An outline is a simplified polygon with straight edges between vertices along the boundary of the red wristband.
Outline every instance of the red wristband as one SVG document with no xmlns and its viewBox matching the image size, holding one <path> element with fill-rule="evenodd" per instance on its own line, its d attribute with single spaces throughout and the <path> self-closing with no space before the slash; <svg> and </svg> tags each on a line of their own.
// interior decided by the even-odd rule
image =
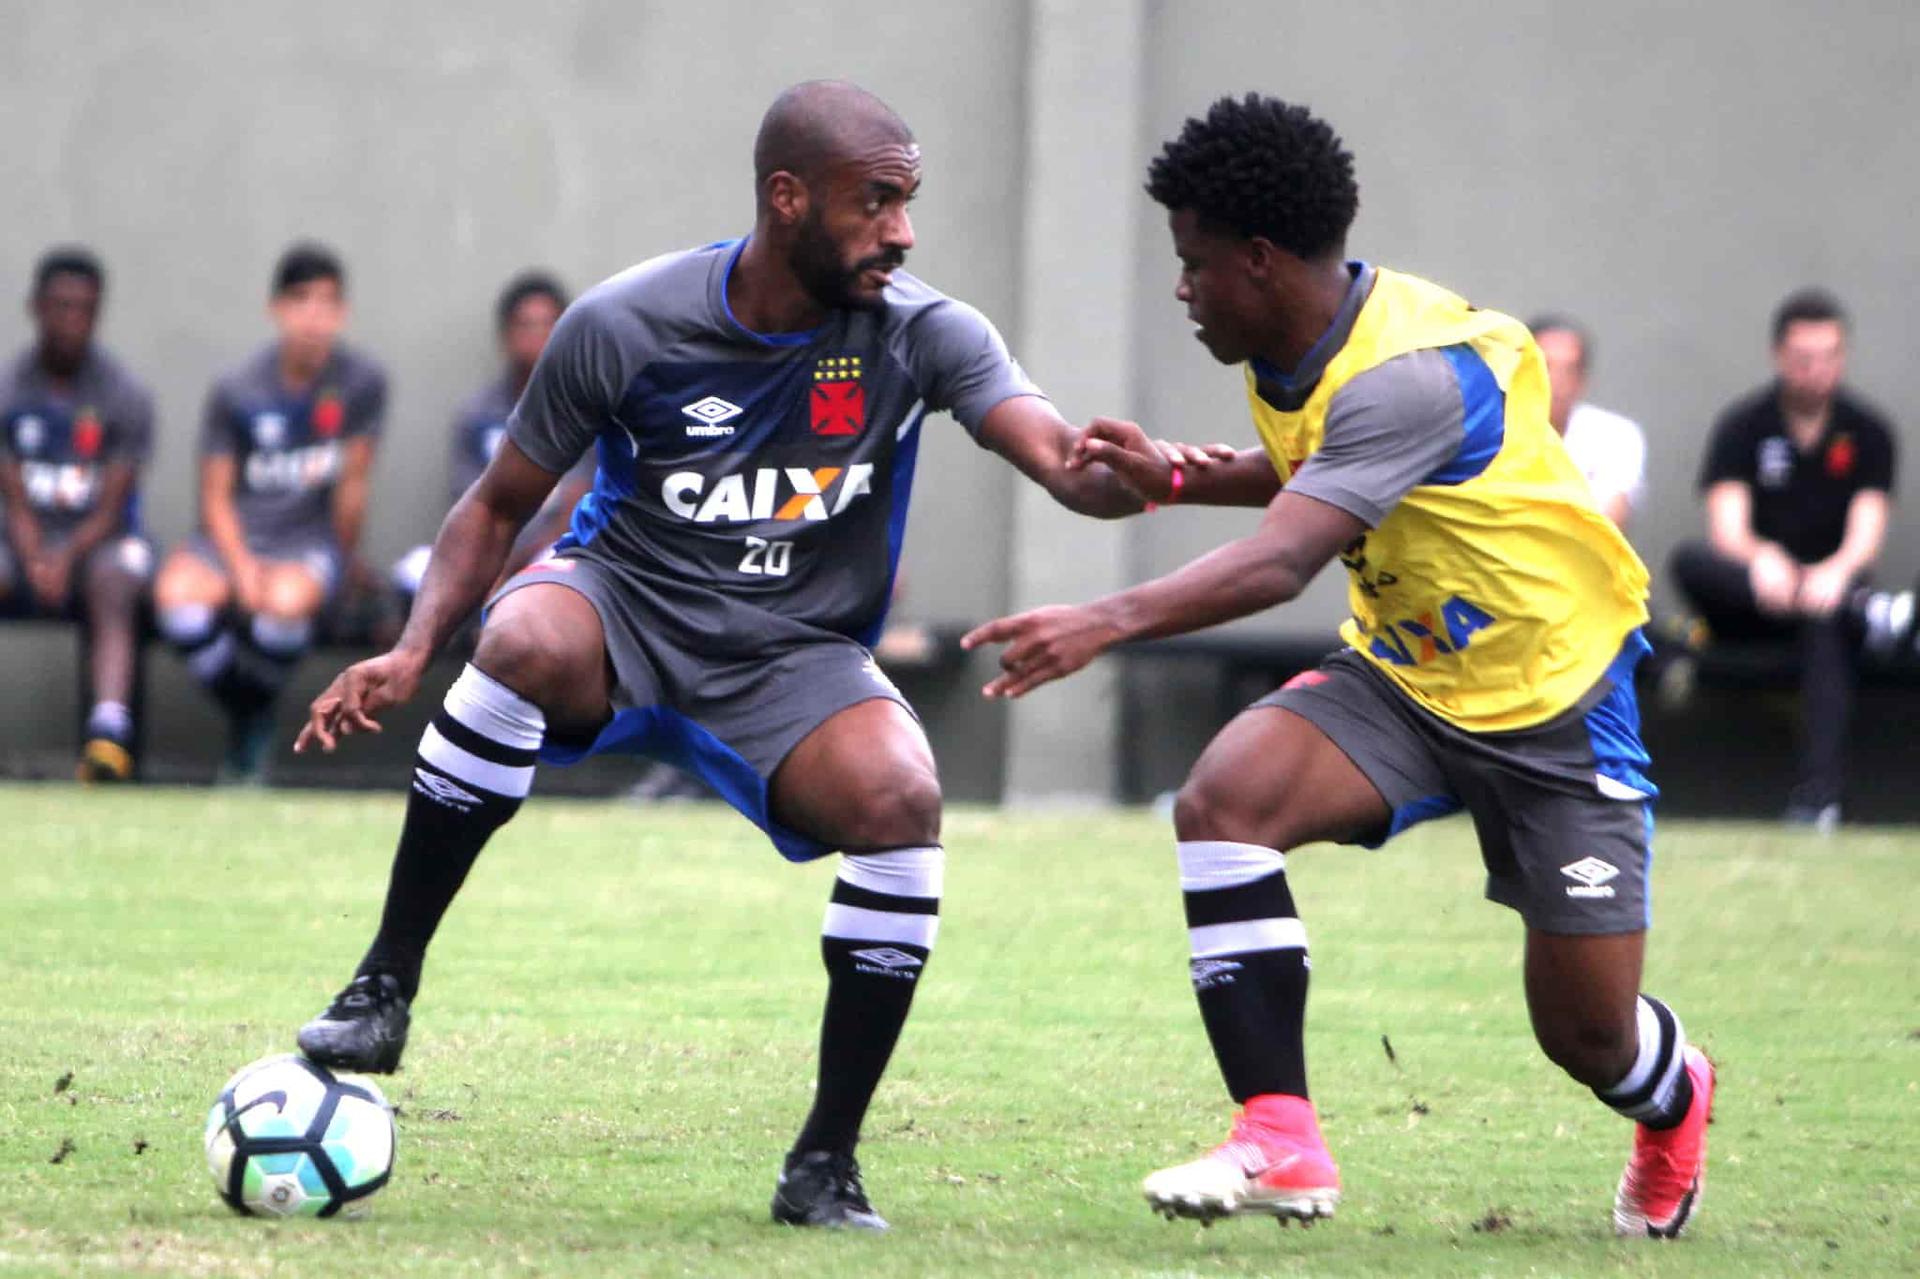
<svg viewBox="0 0 1920 1279">
<path fill-rule="evenodd" d="M 1157 511 L 1163 505 L 1172 505 L 1178 500 L 1184 485 L 1184 470 L 1181 465 L 1175 464 L 1171 466 L 1170 491 L 1164 503 L 1146 502 L 1143 508 L 1145 512 Z"/>
</svg>

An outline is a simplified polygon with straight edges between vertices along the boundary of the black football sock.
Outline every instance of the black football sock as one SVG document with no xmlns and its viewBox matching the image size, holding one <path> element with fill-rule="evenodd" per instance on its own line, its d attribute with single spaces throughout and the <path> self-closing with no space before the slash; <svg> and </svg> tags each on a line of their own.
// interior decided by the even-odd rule
<svg viewBox="0 0 1920 1279">
<path fill-rule="evenodd" d="M 415 762 L 405 821 L 391 872 L 388 893 L 378 932 L 356 975 L 383 972 L 395 975 L 409 1001 L 417 994 L 426 947 L 486 842 L 518 809 L 531 787 L 536 754 L 545 730 L 540 709 L 469 664 L 451 688 L 443 706 L 423 736 Z"/>
<path fill-rule="evenodd" d="M 1594 1089 L 1595 1095 L 1612 1109 L 1653 1129 L 1673 1128 L 1685 1117 L 1693 1099 L 1692 1081 L 1683 1064 L 1687 1043 L 1681 1022 L 1663 1002 L 1642 992 L 1637 1003 L 1638 1049 L 1635 1063 L 1620 1081 L 1608 1089 Z"/>
<path fill-rule="evenodd" d="M 262 708 L 276 700 L 312 641 L 313 625 L 311 619 L 273 617 L 256 613 L 243 630 L 229 677 L 241 683 L 245 689 L 237 699 L 243 709 Z"/>
<path fill-rule="evenodd" d="M 239 638 L 211 605 L 189 604 L 160 609 L 157 616 L 158 627 L 169 644 L 181 655 L 194 679 L 209 691 L 229 717 L 245 713 L 255 705 L 250 683 L 240 678 L 236 669 L 240 648 Z"/>
<path fill-rule="evenodd" d="M 898 1039 L 937 933 L 944 852 L 936 846 L 844 857 L 823 923 L 822 954 L 830 980 L 822 1026 L 817 1084 L 813 1107 L 793 1147 L 797 1151 L 853 1151 L 869 1104 Z"/>
<path fill-rule="evenodd" d="M 1263 846 L 1235 842 L 1193 840 L 1178 844 L 1184 902 L 1191 945 L 1191 977 L 1204 1023 L 1230 1095 L 1238 1103 L 1269 1093 L 1307 1098 L 1303 1029 L 1309 966 L 1305 936 L 1286 880 L 1284 854 Z"/>
</svg>

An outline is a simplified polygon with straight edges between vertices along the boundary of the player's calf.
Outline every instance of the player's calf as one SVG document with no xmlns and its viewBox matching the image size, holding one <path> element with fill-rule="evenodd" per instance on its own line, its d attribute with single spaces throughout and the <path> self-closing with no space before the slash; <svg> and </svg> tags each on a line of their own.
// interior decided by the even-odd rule
<svg viewBox="0 0 1920 1279">
<path fill-rule="evenodd" d="M 328 1009 L 300 1032 L 300 1048 L 322 1064 L 367 1071 L 393 1070 L 405 1043 L 410 1004 L 417 993 L 426 947 L 488 838 L 516 812 L 531 788 L 545 723 L 538 707 L 470 665 L 449 690 L 441 710 L 426 729 L 415 760 L 405 821 L 394 861 L 380 928 L 354 979 Z"/>
<path fill-rule="evenodd" d="M 867 1201 L 852 1154 L 865 1114 L 903 1027 L 938 932 L 945 857 L 942 848 L 930 846 L 845 856 L 834 885 L 822 928 L 821 954 L 829 976 L 815 1103 L 785 1162 L 772 1205 L 773 1218 L 783 1223 L 881 1229 L 887 1226 Z"/>
</svg>

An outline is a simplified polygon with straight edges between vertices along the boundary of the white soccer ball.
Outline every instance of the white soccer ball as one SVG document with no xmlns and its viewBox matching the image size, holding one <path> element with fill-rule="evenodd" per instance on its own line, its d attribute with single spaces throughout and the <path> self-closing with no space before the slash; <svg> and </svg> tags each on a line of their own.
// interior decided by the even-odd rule
<svg viewBox="0 0 1920 1279">
<path fill-rule="evenodd" d="M 221 1198 L 237 1212 L 278 1217 L 356 1215 L 391 1176 L 395 1147 L 393 1111 L 376 1084 L 363 1076 L 335 1074 L 301 1056 L 287 1054 L 266 1058 L 244 1067 L 229 1080 L 207 1117 L 204 1138 L 208 1167 Z"/>
</svg>

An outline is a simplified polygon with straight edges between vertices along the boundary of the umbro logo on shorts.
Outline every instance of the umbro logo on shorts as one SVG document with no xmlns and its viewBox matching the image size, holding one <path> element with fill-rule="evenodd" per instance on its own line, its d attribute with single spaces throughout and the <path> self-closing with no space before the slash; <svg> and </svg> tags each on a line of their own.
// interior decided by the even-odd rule
<svg viewBox="0 0 1920 1279">
<path fill-rule="evenodd" d="M 415 773 L 414 789 L 443 806 L 450 807 L 462 812 L 470 811 L 482 802 L 480 797 L 466 790 L 449 780 L 424 769 L 416 768 Z"/>
<path fill-rule="evenodd" d="M 682 414 L 693 420 L 684 426 L 687 437 L 720 437 L 734 435 L 735 427 L 726 424 L 744 412 L 743 408 L 716 396 L 709 395 L 681 408 Z"/>
<path fill-rule="evenodd" d="M 1575 898 L 1613 898 L 1616 890 L 1608 883 L 1621 873 L 1612 863 L 1590 856 L 1561 867 L 1561 873 L 1577 883 L 1566 889 L 1567 896 Z"/>
<path fill-rule="evenodd" d="M 1243 966 L 1240 962 L 1222 959 L 1193 959 L 1190 964 L 1190 973 L 1193 986 L 1197 991 L 1234 983 L 1233 973 L 1241 970 Z"/>
<path fill-rule="evenodd" d="M 923 966 L 923 960 L 913 955 L 893 947 L 879 947 L 850 952 L 850 957 L 856 961 L 856 971 L 911 980 L 918 975 L 913 971 Z"/>
</svg>

